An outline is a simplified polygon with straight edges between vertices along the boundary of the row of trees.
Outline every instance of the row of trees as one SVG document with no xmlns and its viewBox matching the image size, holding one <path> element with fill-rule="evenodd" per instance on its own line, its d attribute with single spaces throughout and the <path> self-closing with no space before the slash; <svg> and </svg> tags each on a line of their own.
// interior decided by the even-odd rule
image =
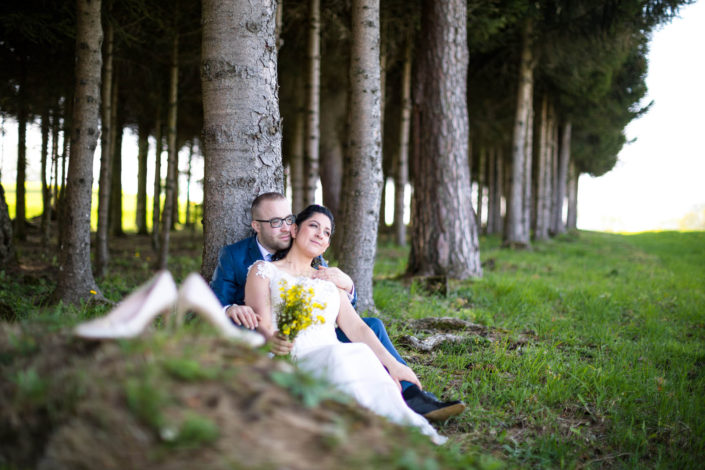
<svg viewBox="0 0 705 470">
<path fill-rule="evenodd" d="M 404 187 L 413 186 L 409 273 L 420 275 L 440 274 L 458 278 L 480 276 L 478 232 L 501 233 L 507 246 L 524 247 L 575 226 L 578 174 L 600 175 L 611 169 L 624 142 L 624 126 L 648 108 L 639 106 L 645 91 L 647 42 L 652 28 L 675 15 L 683 0 L 566 1 L 490 0 L 407 1 L 339 0 L 320 4 L 320 0 L 163 2 L 156 0 L 77 0 L 76 6 L 42 0 L 6 1 L 0 9 L 0 111 L 17 119 L 19 134 L 15 236 L 23 237 L 27 123 L 41 121 L 43 140 L 41 156 L 46 220 L 52 208 L 66 211 L 59 236 L 62 276 L 55 298 L 74 302 L 96 289 L 90 262 L 90 197 L 92 158 L 100 134 L 99 223 L 94 245 L 96 274 L 107 267 L 110 227 L 120 226 L 121 136 L 127 127 L 138 133 L 138 231 L 146 233 L 147 142 L 151 135 L 157 143 L 152 234 L 162 267 L 166 265 L 177 188 L 178 150 L 199 140 L 205 156 L 203 275 L 211 276 L 219 247 L 247 235 L 249 201 L 261 191 L 283 191 L 288 171 L 295 211 L 312 202 L 317 180 L 322 182 L 324 202 L 337 215 L 339 231 L 334 247 L 342 268 L 356 280 L 362 307 L 372 307 L 372 273 L 385 179 L 394 178 L 396 241 L 406 243 L 402 214 Z M 168 150 L 167 179 L 159 181 L 163 144 Z M 471 180 L 478 186 L 478 199 L 471 202 Z M 158 204 L 160 192 L 165 192 L 163 209 Z M 63 132 L 63 148 L 58 148 L 58 134 Z"/>
</svg>

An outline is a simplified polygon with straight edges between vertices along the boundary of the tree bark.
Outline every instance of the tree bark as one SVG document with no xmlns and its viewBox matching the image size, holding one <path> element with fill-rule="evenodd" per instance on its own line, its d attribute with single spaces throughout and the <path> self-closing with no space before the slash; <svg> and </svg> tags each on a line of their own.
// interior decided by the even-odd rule
<svg viewBox="0 0 705 470">
<path fill-rule="evenodd" d="M 161 105 L 157 105 L 157 116 L 155 126 L 155 164 L 154 183 L 152 207 L 153 207 L 152 218 L 152 230 L 151 237 L 153 250 L 158 253 L 159 249 L 160 232 L 159 228 L 161 215 L 161 194 L 162 190 L 161 177 L 161 156 L 163 149 L 163 135 L 162 128 Z"/>
<path fill-rule="evenodd" d="M 170 75 L 169 101 L 167 123 L 167 143 L 168 153 L 164 208 L 162 214 L 162 224 L 160 238 L 159 254 L 157 264 L 158 269 L 167 269 L 170 235 L 174 210 L 174 202 L 175 182 L 178 167 L 177 130 L 178 106 L 179 36 L 175 29 L 173 34 L 172 43 Z"/>
<path fill-rule="evenodd" d="M 417 71 L 414 97 L 415 105 L 414 134 L 420 138 L 418 150 L 413 153 L 413 165 L 412 240 L 408 272 L 416 275 L 441 275 L 461 279 L 482 275 L 479 252 L 478 230 L 470 196 L 471 191 L 468 158 L 467 68 L 468 58 L 466 20 L 467 6 L 464 0 L 441 2 L 425 0 L 423 4 L 421 39 L 425 45 L 417 49 Z"/>
<path fill-rule="evenodd" d="M 404 222 L 405 197 L 405 191 L 409 181 L 409 159 L 410 137 L 412 102 L 411 92 L 413 43 L 410 33 L 406 40 L 402 73 L 400 133 L 399 151 L 397 156 L 395 168 L 394 223 L 395 238 L 397 245 L 406 246 L 406 226 Z"/>
<path fill-rule="evenodd" d="M 530 225 L 526 211 L 527 203 L 525 204 L 526 186 L 531 184 L 530 171 L 528 175 L 526 171 L 527 158 L 530 162 L 531 149 L 527 145 L 527 140 L 532 130 L 530 126 L 532 110 L 533 82 L 533 64 L 531 40 L 532 28 L 531 23 L 529 19 L 525 24 L 522 36 L 522 48 L 518 79 L 517 105 L 514 123 L 511 183 L 504 240 L 505 244 L 514 247 L 528 247 L 530 243 Z"/>
<path fill-rule="evenodd" d="M 186 174 L 186 195 L 185 218 L 185 225 L 188 227 L 193 227 L 191 220 L 191 212 L 190 208 L 191 204 L 190 197 L 190 188 L 192 173 L 192 163 L 194 155 L 194 142 L 192 139 L 189 143 L 189 147 L 188 164 Z"/>
<path fill-rule="evenodd" d="M 41 133 L 42 137 L 41 158 L 42 210 L 41 225 L 41 240 L 44 247 L 48 247 L 50 221 L 51 219 L 51 205 L 50 190 L 47 177 L 48 149 L 49 145 L 49 130 L 50 124 L 49 109 L 48 104 L 44 109 L 41 119 Z"/>
<path fill-rule="evenodd" d="M 570 157 L 571 133 L 572 126 L 570 121 L 565 121 L 562 126 L 560 150 L 558 159 L 556 180 L 557 184 L 554 193 L 554 204 L 555 210 L 552 215 L 552 230 L 554 234 L 566 233 L 566 226 L 563 220 L 563 206 L 567 191 L 568 172 Z"/>
<path fill-rule="evenodd" d="M 578 187 L 579 174 L 575 163 L 571 160 L 569 163 L 568 188 L 567 186 L 568 196 L 567 229 L 572 231 L 577 230 L 577 209 Z"/>
<path fill-rule="evenodd" d="M 483 145 L 479 150 L 478 161 L 478 177 L 477 179 L 478 183 L 477 206 L 476 210 L 478 230 L 481 233 L 486 233 L 486 228 L 483 229 L 482 221 L 484 209 L 483 210 L 484 202 L 484 189 L 486 181 L 486 175 L 487 153 L 486 149 Z"/>
<path fill-rule="evenodd" d="M 288 144 L 289 166 L 289 171 L 292 199 L 292 209 L 295 214 L 301 211 L 305 206 L 305 187 L 306 189 L 305 176 L 304 147 L 305 124 L 306 118 L 304 103 L 305 99 L 305 88 L 300 74 L 293 78 L 294 81 L 296 109 L 291 136 L 291 140 Z"/>
<path fill-rule="evenodd" d="M 99 117 L 102 31 L 101 22 L 101 1 L 97 0 L 76 0 L 77 16 L 75 83 L 74 103 L 72 124 L 73 128 L 66 192 L 64 233 L 59 251 L 59 275 L 56 289 L 52 296 L 52 300 L 75 304 L 94 296 L 102 297 L 93 277 L 90 259 L 90 222 L 93 170 L 93 158 L 99 134 Z"/>
<path fill-rule="evenodd" d="M 149 125 L 143 121 L 138 124 L 138 167 L 137 182 L 136 220 L 137 232 L 140 235 L 148 235 L 147 224 L 147 182 L 149 139 Z"/>
<path fill-rule="evenodd" d="M 25 186 L 26 178 L 26 141 L 28 114 L 27 91 L 27 68 L 25 55 L 21 54 L 20 65 L 21 69 L 20 74 L 18 111 L 17 119 L 18 125 L 18 142 L 17 159 L 16 182 L 16 197 L 14 227 L 14 236 L 19 240 L 26 240 L 26 190 Z"/>
<path fill-rule="evenodd" d="M 222 246 L 240 240 L 251 233 L 249 211 L 252 200 L 261 193 L 272 191 L 282 192 L 284 184 L 281 151 L 281 138 L 282 134 L 277 92 L 277 50 L 275 46 L 275 16 L 276 2 L 272 0 L 253 3 L 243 0 L 204 0 L 202 4 L 202 23 L 203 27 L 201 65 L 204 114 L 203 142 L 205 157 L 204 219 L 204 247 L 201 274 L 207 279 L 211 278 L 217 263 L 218 252 Z"/>
<path fill-rule="evenodd" d="M 319 177 L 320 114 L 320 69 L 321 65 L 320 48 L 320 0 L 309 0 L 309 13 L 307 55 L 306 106 L 304 142 L 305 180 L 305 189 L 304 206 L 315 202 L 315 193 Z"/>
<path fill-rule="evenodd" d="M 109 221 L 110 231 L 113 236 L 121 237 L 125 235 L 122 222 L 123 210 L 122 173 L 122 154 L 121 152 L 124 129 L 123 121 L 119 112 L 117 120 L 112 121 L 113 129 L 113 139 L 111 163 L 111 173 Z M 114 100 L 113 104 L 116 104 Z"/>
<path fill-rule="evenodd" d="M 372 286 L 373 265 L 376 253 L 380 200 L 382 190 L 381 143 L 380 74 L 379 48 L 380 28 L 379 0 L 353 0 L 351 20 L 352 30 L 350 73 L 349 142 L 346 159 L 351 164 L 345 168 L 346 180 L 346 192 L 342 196 L 348 200 L 343 215 L 343 246 L 355 249 L 341 250 L 340 265 L 342 270 L 349 274 L 354 281 L 358 296 L 357 311 L 374 310 Z"/>
<path fill-rule="evenodd" d="M 547 240 L 549 237 L 550 219 L 550 184 L 549 173 L 550 140 L 549 140 L 551 124 L 549 120 L 549 110 L 548 95 L 544 94 L 541 101 L 540 125 L 537 167 L 537 183 L 536 208 L 534 238 L 537 240 Z"/>
<path fill-rule="evenodd" d="M 320 128 L 320 175 L 322 187 L 323 204 L 330 209 L 336 217 L 340 216 L 340 201 L 342 186 L 344 152 L 343 148 L 344 126 L 347 110 L 347 96 L 346 87 L 340 86 L 321 95 L 322 104 L 321 109 L 326 117 L 321 123 Z"/>
<path fill-rule="evenodd" d="M 0 182 L 0 269 L 4 270 L 6 269 L 15 267 L 17 263 L 16 253 L 13 242 L 12 223 L 9 216 L 9 212 L 5 197 L 4 188 Z"/>
<path fill-rule="evenodd" d="M 109 214 L 112 174 L 112 147 L 111 138 L 113 134 L 111 120 L 113 115 L 112 108 L 112 95 L 113 69 L 112 64 L 113 56 L 114 34 L 111 22 L 107 20 L 105 33 L 104 56 L 101 95 L 101 150 L 97 223 L 96 244 L 96 275 L 101 278 L 106 274 L 109 258 L 108 244 Z"/>
</svg>

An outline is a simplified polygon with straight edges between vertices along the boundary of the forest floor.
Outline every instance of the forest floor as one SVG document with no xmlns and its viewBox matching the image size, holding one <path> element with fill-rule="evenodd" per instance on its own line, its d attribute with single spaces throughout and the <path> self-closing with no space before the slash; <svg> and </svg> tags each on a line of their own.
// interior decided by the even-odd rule
<svg viewBox="0 0 705 470">
<path fill-rule="evenodd" d="M 34 230 L 18 247 L 20 270 L 0 272 L 0 468 L 391 468 L 408 469 L 533 467 L 556 468 L 699 468 L 705 456 L 705 257 L 705 232 L 623 235 L 583 232 L 536 244 L 529 251 L 504 250 L 494 236 L 481 238 L 483 279 L 435 283 L 402 277 L 409 251 L 381 240 L 375 270 L 375 302 L 392 338 L 428 390 L 445 399 L 463 399 L 469 407 L 463 415 L 436 426 L 450 441 L 439 448 L 414 431 L 391 424 L 295 369 L 291 363 L 219 338 L 209 325 L 196 319 L 177 329 L 160 321 L 137 340 L 89 342 L 71 336 L 71 327 L 82 320 L 105 314 L 112 305 L 44 306 L 58 273 L 55 247 L 43 246 Z M 98 284 L 107 298 L 117 302 L 152 276 L 154 257 L 148 237 L 132 235 L 111 239 L 111 270 Z M 200 267 L 202 241 L 198 232 L 173 232 L 170 268 L 177 282 Z"/>
</svg>

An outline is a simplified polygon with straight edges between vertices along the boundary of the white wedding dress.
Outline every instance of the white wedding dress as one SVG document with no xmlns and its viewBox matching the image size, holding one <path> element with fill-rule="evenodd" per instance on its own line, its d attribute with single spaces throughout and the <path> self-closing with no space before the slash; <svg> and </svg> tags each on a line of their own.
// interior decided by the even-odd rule
<svg viewBox="0 0 705 470">
<path fill-rule="evenodd" d="M 273 325 L 277 325 L 276 314 L 282 302 L 280 287 L 283 279 L 291 286 L 296 283 L 313 288 L 314 294 L 313 301 L 325 305 L 324 311 L 314 311 L 314 315 L 322 315 L 325 319 L 324 323 L 311 326 L 299 333 L 295 341 L 291 354 L 300 368 L 320 378 L 324 378 L 342 391 L 353 397 L 359 404 L 399 424 L 415 426 L 424 434 L 428 435 L 435 444 L 442 444 L 448 439 L 438 434 L 424 417 L 416 413 L 407 406 L 396 384 L 370 348 L 365 343 L 342 343 L 338 340 L 335 332 L 336 322 L 340 307 L 340 299 L 337 287 L 332 282 L 302 277 L 295 277 L 279 269 L 270 262 L 259 261 L 251 267 L 257 269 L 256 275 L 269 280 Z"/>
</svg>

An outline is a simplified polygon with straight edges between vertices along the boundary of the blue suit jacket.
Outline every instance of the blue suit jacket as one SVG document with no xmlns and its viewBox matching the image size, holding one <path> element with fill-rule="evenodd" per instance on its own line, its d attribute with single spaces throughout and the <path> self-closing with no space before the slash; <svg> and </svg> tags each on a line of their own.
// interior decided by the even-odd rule
<svg viewBox="0 0 705 470">
<path fill-rule="evenodd" d="M 244 304 L 245 285 L 249 267 L 257 261 L 263 259 L 258 247 L 255 235 L 234 244 L 225 246 L 220 250 L 218 263 L 212 279 L 210 285 L 215 294 L 223 306 L 235 304 L 240 305 Z M 355 291 L 352 301 L 354 307 L 356 303 L 357 296 Z M 327 265 L 326 261 L 321 258 L 323 267 Z"/>
</svg>

